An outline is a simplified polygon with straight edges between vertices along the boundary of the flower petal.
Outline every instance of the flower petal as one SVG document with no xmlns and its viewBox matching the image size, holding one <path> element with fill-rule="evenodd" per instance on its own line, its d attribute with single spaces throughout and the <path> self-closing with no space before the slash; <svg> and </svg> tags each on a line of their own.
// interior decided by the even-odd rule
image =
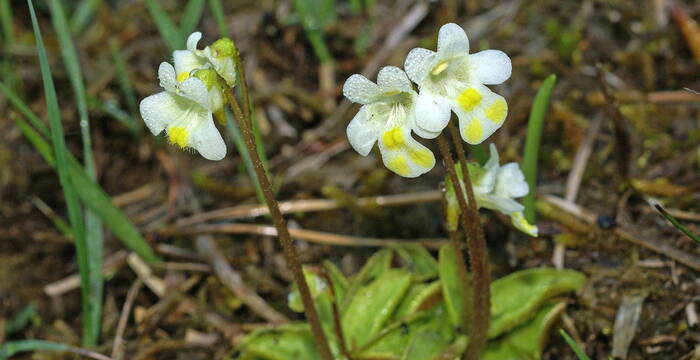
<svg viewBox="0 0 700 360">
<path fill-rule="evenodd" d="M 427 148 L 413 138 L 409 127 L 394 127 L 385 130 L 379 137 L 379 147 L 382 157 L 383 162 L 387 168 L 401 176 L 411 178 L 419 176 L 431 170 L 435 164 L 435 158 L 433 153 Z"/>
<path fill-rule="evenodd" d="M 374 145 L 379 135 L 380 130 L 376 122 L 370 121 L 366 107 L 363 106 L 351 121 L 346 129 L 347 136 L 352 147 L 362 156 L 367 156 Z"/>
<path fill-rule="evenodd" d="M 225 157 L 227 149 L 224 140 L 214 124 L 212 113 L 208 111 L 206 120 L 203 120 L 200 125 L 194 128 L 189 138 L 190 146 L 198 151 L 206 159 L 215 161 L 223 159 Z"/>
<path fill-rule="evenodd" d="M 430 50 L 422 48 L 414 48 L 409 53 L 404 64 L 405 71 L 410 79 L 420 86 L 422 85 L 424 80 L 430 71 L 437 63 L 437 54 Z"/>
<path fill-rule="evenodd" d="M 449 23 L 442 26 L 439 31 L 438 38 L 437 51 L 441 59 L 448 59 L 460 55 L 467 55 L 469 52 L 469 43 L 468 38 L 464 30 L 458 25 L 453 23 Z"/>
<path fill-rule="evenodd" d="M 405 72 L 399 68 L 394 66 L 385 66 L 379 72 L 377 78 L 377 84 L 382 92 L 396 91 L 397 90 L 408 92 L 414 92 L 413 87 Z"/>
<path fill-rule="evenodd" d="M 441 99 L 426 91 L 421 91 L 416 100 L 416 127 L 426 132 L 439 134 L 449 123 L 451 113 L 449 105 L 443 102 Z"/>
<path fill-rule="evenodd" d="M 533 237 L 538 237 L 538 230 L 537 226 L 532 224 L 528 223 L 523 214 L 522 211 L 515 212 L 510 214 L 512 223 L 516 228 L 529 235 Z"/>
<path fill-rule="evenodd" d="M 204 58 L 198 56 L 190 50 L 177 50 L 173 52 L 174 63 L 177 79 L 181 82 L 188 78 L 193 69 L 194 70 L 205 66 L 206 62 Z"/>
<path fill-rule="evenodd" d="M 380 92 L 379 86 L 360 74 L 354 74 L 347 79 L 343 87 L 343 95 L 354 103 L 365 104 L 372 102 L 374 99 Z"/>
<path fill-rule="evenodd" d="M 507 80 L 511 75 L 512 71 L 512 66 L 510 58 L 503 52 L 499 50 L 486 50 L 470 55 L 469 61 L 472 67 L 471 72 L 481 84 L 494 85 L 500 84 Z"/>
<path fill-rule="evenodd" d="M 510 198 L 496 195 L 492 194 L 482 194 L 476 197 L 478 206 L 489 209 L 498 211 L 506 215 L 510 215 L 515 212 L 524 211 L 524 206 L 514 200 Z"/>
<path fill-rule="evenodd" d="M 202 33 L 200 32 L 193 32 L 193 33 L 189 35 L 186 42 L 186 49 L 192 52 L 196 52 L 197 50 L 197 45 L 199 41 L 200 41 L 202 37 Z"/>
<path fill-rule="evenodd" d="M 176 79 L 176 74 L 175 70 L 171 64 L 166 62 L 162 62 L 159 67 L 158 72 L 158 77 L 160 82 L 160 86 L 169 91 L 174 92 L 176 89 L 177 82 Z"/>
<path fill-rule="evenodd" d="M 453 111 L 457 114 L 459 121 L 460 133 L 465 141 L 470 144 L 479 144 L 489 137 L 498 129 L 502 126 L 507 114 L 507 104 L 504 98 L 494 93 L 482 84 L 462 90 L 452 101 L 451 106 Z"/>
<path fill-rule="evenodd" d="M 172 122 L 179 118 L 184 111 L 182 103 L 178 96 L 167 91 L 163 91 L 154 95 L 152 95 L 142 100 L 140 104 L 140 113 L 150 131 L 155 135 L 159 134 Z"/>
<path fill-rule="evenodd" d="M 187 98 L 195 102 L 201 106 L 206 109 L 210 109 L 210 104 L 208 99 L 209 93 L 207 89 L 205 84 L 198 78 L 193 77 L 187 79 L 179 86 L 179 90 L 182 95 Z"/>
<path fill-rule="evenodd" d="M 517 163 L 509 163 L 499 168 L 496 184 L 495 191 L 496 194 L 512 198 L 518 198 L 527 195 L 529 191 L 529 187 L 522 172 Z"/>
</svg>

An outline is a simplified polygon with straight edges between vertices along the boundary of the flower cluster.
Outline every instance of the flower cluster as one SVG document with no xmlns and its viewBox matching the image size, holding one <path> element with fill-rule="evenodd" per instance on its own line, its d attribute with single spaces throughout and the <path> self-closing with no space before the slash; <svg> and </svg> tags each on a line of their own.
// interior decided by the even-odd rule
<svg viewBox="0 0 700 360">
<path fill-rule="evenodd" d="M 170 142 L 182 148 L 193 148 L 205 158 L 211 160 L 222 160 L 226 154 L 226 146 L 214 123 L 214 114 L 220 119 L 223 115 L 224 97 L 223 92 L 224 86 L 234 87 L 236 76 L 233 55 L 236 50 L 232 40 L 223 37 L 202 50 L 197 50 L 197 45 L 202 36 L 198 31 L 187 37 L 187 50 L 176 50 L 173 54 L 174 66 L 167 62 L 162 62 L 157 72 L 161 87 L 166 90 L 143 99 L 140 104 L 140 112 L 149 130 L 156 136 L 165 130 Z"/>
<path fill-rule="evenodd" d="M 531 236 L 538 237 L 538 227 L 528 223 L 523 214 L 524 207 L 514 199 L 528 195 L 529 187 L 518 164 L 514 162 L 499 166 L 499 156 L 495 146 L 490 144 L 490 159 L 482 166 L 476 164 L 468 163 L 470 178 L 474 192 L 475 199 L 478 207 L 499 211 L 503 214 L 509 216 L 514 227 Z M 455 222 L 459 211 L 456 196 L 451 181 L 447 177 L 448 191 L 448 222 Z M 462 170 L 458 165 L 457 172 L 461 187 L 466 186 L 461 181 L 463 174 Z"/>
<path fill-rule="evenodd" d="M 433 153 L 411 137 L 411 131 L 422 138 L 431 139 L 437 137 L 448 124 L 452 111 L 458 116 L 460 133 L 464 141 L 471 144 L 479 144 L 501 127 L 507 115 L 507 104 L 504 98 L 491 91 L 486 85 L 500 84 L 511 76 L 511 61 L 505 53 L 497 50 L 486 50 L 470 55 L 467 34 L 458 25 L 450 23 L 442 26 L 439 32 L 436 52 L 421 48 L 413 49 L 408 55 L 404 65 L 406 72 L 394 67 L 385 67 L 379 72 L 377 84 L 373 83 L 361 75 L 352 75 L 345 83 L 343 93 L 349 100 L 363 105 L 347 128 L 347 133 L 351 146 L 364 157 L 368 154 L 377 140 L 384 164 L 392 171 L 404 177 L 416 177 L 432 169 L 435 163 Z M 411 81 L 418 85 L 419 92 L 414 91 Z"/>
</svg>

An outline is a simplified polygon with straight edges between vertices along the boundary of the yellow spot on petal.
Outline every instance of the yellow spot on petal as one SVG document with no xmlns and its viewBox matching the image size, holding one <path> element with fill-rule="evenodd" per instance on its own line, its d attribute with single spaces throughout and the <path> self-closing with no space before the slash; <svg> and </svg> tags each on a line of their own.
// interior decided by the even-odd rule
<svg viewBox="0 0 700 360">
<path fill-rule="evenodd" d="M 383 142 L 386 147 L 390 149 L 397 149 L 401 147 L 405 144 L 403 133 L 401 127 L 397 127 L 385 132 L 382 137 Z"/>
<path fill-rule="evenodd" d="M 168 130 L 168 135 L 170 142 L 177 145 L 181 148 L 187 147 L 188 141 L 188 137 L 189 135 L 187 131 L 184 127 L 173 127 Z"/>
<path fill-rule="evenodd" d="M 485 114 L 487 118 L 495 123 L 499 124 L 504 121 L 507 113 L 507 105 L 504 99 L 497 99 L 486 109 Z"/>
<path fill-rule="evenodd" d="M 482 99 L 482 95 L 476 90 L 472 88 L 469 88 L 462 92 L 457 98 L 457 102 L 460 107 L 466 111 L 471 111 L 480 103 Z"/>
<path fill-rule="evenodd" d="M 432 166 L 434 163 L 434 158 L 433 154 L 429 150 L 421 148 L 409 148 L 408 151 L 409 156 L 414 163 L 419 166 L 426 168 Z"/>
<path fill-rule="evenodd" d="M 435 66 L 431 72 L 432 75 L 436 76 L 438 75 L 448 68 L 450 62 L 444 61 Z"/>
<path fill-rule="evenodd" d="M 404 156 L 399 155 L 388 161 L 387 166 L 389 169 L 402 176 L 406 176 L 410 173 L 410 169 Z"/>
<path fill-rule="evenodd" d="M 472 118 L 469 123 L 464 130 L 464 136 L 467 142 L 471 144 L 476 144 L 482 140 L 483 132 L 483 128 L 481 124 L 478 119 Z"/>
<path fill-rule="evenodd" d="M 538 237 L 538 230 L 537 226 L 529 223 L 524 217 L 523 212 L 516 212 L 511 214 L 512 223 L 516 228 L 533 237 Z"/>
<path fill-rule="evenodd" d="M 176 80 L 179 82 L 183 82 L 189 78 L 189 72 L 181 72 L 177 75 Z"/>
</svg>

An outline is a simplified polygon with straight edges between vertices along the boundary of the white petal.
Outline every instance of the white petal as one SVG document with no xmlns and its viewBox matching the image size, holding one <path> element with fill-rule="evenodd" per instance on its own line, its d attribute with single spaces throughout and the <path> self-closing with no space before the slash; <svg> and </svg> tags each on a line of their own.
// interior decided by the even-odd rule
<svg viewBox="0 0 700 360">
<path fill-rule="evenodd" d="M 511 75 L 512 71 L 512 66 L 510 58 L 503 52 L 499 50 L 486 50 L 470 55 L 469 60 L 471 64 L 471 72 L 475 77 L 477 81 L 483 84 L 492 85 L 500 84 L 507 80 Z"/>
<path fill-rule="evenodd" d="M 185 80 L 181 85 L 180 83 L 179 89 L 183 96 L 195 102 L 200 105 L 206 109 L 210 109 L 210 107 L 208 91 L 205 84 L 201 80 L 197 78 L 192 77 Z"/>
<path fill-rule="evenodd" d="M 416 120 L 416 126 L 422 130 L 431 133 L 435 133 L 439 134 L 449 123 L 451 113 L 449 105 L 443 102 L 441 99 L 426 91 L 421 91 L 417 98 L 415 114 Z"/>
<path fill-rule="evenodd" d="M 502 126 L 507 114 L 507 104 L 501 96 L 494 93 L 484 85 L 478 85 L 462 90 L 451 102 L 451 107 L 458 117 L 459 121 L 460 133 L 464 141 L 472 145 L 479 144 L 489 137 Z"/>
<path fill-rule="evenodd" d="M 387 129 L 379 136 L 379 147 L 384 165 L 390 170 L 403 177 L 413 178 L 421 175 L 431 170 L 435 164 L 435 158 L 433 153 L 427 148 L 413 138 L 409 127 L 395 127 Z"/>
<path fill-rule="evenodd" d="M 354 74 L 347 79 L 343 87 L 343 95 L 351 101 L 360 104 L 366 104 L 372 102 L 376 96 L 380 94 L 379 86 L 363 76 L 358 74 Z"/>
<path fill-rule="evenodd" d="M 409 53 L 405 61 L 404 66 L 406 72 L 409 78 L 417 84 L 421 86 L 428 73 L 437 63 L 437 55 L 435 52 L 422 48 L 414 48 Z"/>
<path fill-rule="evenodd" d="M 176 74 L 175 70 L 172 65 L 166 62 L 162 62 L 159 67 L 158 72 L 158 77 L 160 82 L 160 86 L 169 91 L 175 92 L 177 82 L 176 79 Z"/>
<path fill-rule="evenodd" d="M 529 190 L 529 186 L 525 180 L 524 175 L 517 163 L 509 163 L 499 168 L 496 184 L 495 193 L 499 195 L 514 198 L 522 197 L 528 194 Z"/>
<path fill-rule="evenodd" d="M 206 120 L 202 121 L 198 127 L 194 128 L 189 138 L 190 144 L 188 145 L 195 149 L 205 158 L 209 160 L 220 160 L 224 158 L 226 154 L 226 145 L 221 135 L 214 124 L 212 113 L 208 111 Z"/>
<path fill-rule="evenodd" d="M 381 91 L 385 92 L 398 90 L 403 91 L 410 92 L 414 91 L 411 83 L 405 72 L 399 68 L 394 66 L 385 66 L 379 72 L 377 78 L 377 84 Z"/>
<path fill-rule="evenodd" d="M 346 132 L 351 145 L 361 156 L 367 156 L 376 142 L 380 130 L 376 122 L 371 122 L 367 113 L 367 108 L 363 105 L 348 126 Z"/>
<path fill-rule="evenodd" d="M 506 215 L 510 215 L 515 212 L 523 211 L 524 209 L 523 205 L 514 200 L 510 198 L 495 195 L 491 194 L 484 194 L 477 197 L 477 202 L 478 206 L 498 211 Z"/>
<path fill-rule="evenodd" d="M 449 23 L 442 26 L 439 31 L 437 48 L 439 56 L 443 59 L 448 59 L 460 55 L 467 55 L 469 51 L 469 43 L 468 38 L 464 30 L 458 25 L 453 23 Z"/>
<path fill-rule="evenodd" d="M 179 97 L 170 92 L 164 91 L 146 98 L 141 101 L 140 106 L 140 113 L 150 131 L 155 135 L 159 134 L 173 121 L 179 118 L 184 113 L 183 104 Z"/>
<path fill-rule="evenodd" d="M 193 70 L 203 67 L 206 63 L 205 59 L 196 55 L 192 51 L 186 50 L 175 50 L 173 54 L 175 70 L 177 75 L 180 76 L 180 74 L 185 73 L 189 74 Z"/>
<path fill-rule="evenodd" d="M 187 37 L 186 45 L 187 49 L 192 52 L 196 52 L 197 50 L 197 45 L 199 41 L 200 41 L 202 37 L 202 33 L 200 32 L 194 32 Z"/>
</svg>

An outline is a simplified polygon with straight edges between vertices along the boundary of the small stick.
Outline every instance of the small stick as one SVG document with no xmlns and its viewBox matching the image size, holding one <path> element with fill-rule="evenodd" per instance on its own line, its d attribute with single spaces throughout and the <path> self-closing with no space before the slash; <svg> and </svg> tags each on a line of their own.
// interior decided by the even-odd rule
<svg viewBox="0 0 700 360">
<path fill-rule="evenodd" d="M 446 239 L 437 238 L 421 239 L 415 239 L 367 238 L 336 234 L 311 230 L 299 229 L 289 229 L 289 233 L 292 238 L 328 245 L 356 247 L 378 247 L 389 246 L 406 243 L 420 243 L 425 246 L 431 248 L 438 248 L 443 244 L 447 243 Z M 253 224 L 243 224 L 233 223 L 231 224 L 221 224 L 201 225 L 186 229 L 179 230 L 167 235 L 179 235 L 205 233 L 251 234 L 267 236 L 277 236 L 277 230 L 274 226 Z"/>
<path fill-rule="evenodd" d="M 437 142 L 449 176 L 454 186 L 461 212 L 463 227 L 468 235 L 467 242 L 472 269 L 473 289 L 473 321 L 470 333 L 470 341 L 467 349 L 464 354 L 464 360 L 474 360 L 478 359 L 486 343 L 486 337 L 490 319 L 490 277 L 488 259 L 488 254 L 481 226 L 468 168 L 463 169 L 464 188 L 467 193 L 465 198 L 461 184 L 456 173 L 454 163 L 444 134 L 437 137 Z"/>
<path fill-rule="evenodd" d="M 118 322 L 118 326 L 116 331 L 111 355 L 114 360 L 121 360 L 124 354 L 123 343 L 123 335 L 125 331 L 131 309 L 134 301 L 143 284 L 142 279 L 136 279 L 133 283 L 128 291 L 126 299 Z"/>
<path fill-rule="evenodd" d="M 253 312 L 272 323 L 277 324 L 285 323 L 289 321 L 285 316 L 271 307 L 253 290 L 244 283 L 240 274 L 232 269 L 211 237 L 206 235 L 201 235 L 196 237 L 196 247 L 199 253 L 209 261 L 215 273 L 221 282 L 248 306 Z"/>
</svg>

